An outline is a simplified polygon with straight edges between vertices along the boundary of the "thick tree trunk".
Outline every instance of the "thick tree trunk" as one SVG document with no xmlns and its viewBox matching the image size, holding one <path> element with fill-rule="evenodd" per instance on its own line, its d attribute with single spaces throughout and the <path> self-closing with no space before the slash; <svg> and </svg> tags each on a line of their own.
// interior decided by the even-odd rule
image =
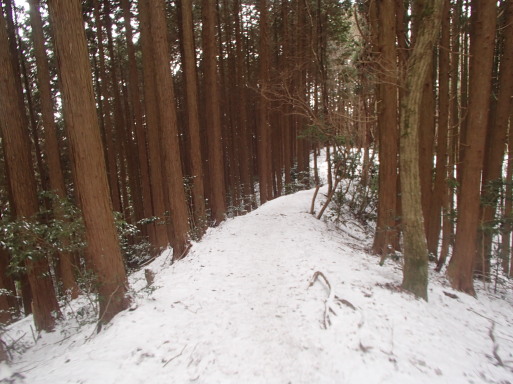
<svg viewBox="0 0 513 384">
<path fill-rule="evenodd" d="M 82 16 L 81 4 L 79 0 L 49 0 L 49 7 L 59 63 L 62 88 L 61 92 L 72 156 L 72 163 L 77 190 L 80 198 L 86 231 L 86 237 L 88 248 L 87 255 L 96 275 L 100 300 L 100 322 L 108 322 L 119 312 L 127 307 L 128 301 L 125 295 L 127 290 L 127 281 L 114 221 L 109 193 L 109 188 L 92 85 L 92 77 L 88 59 L 88 55 Z"/>
<path fill-rule="evenodd" d="M 472 5 L 472 21 L 469 92 L 469 100 L 466 133 L 461 139 L 464 146 L 464 162 L 461 177 L 457 229 L 454 250 L 447 272 L 453 288 L 475 295 L 473 284 L 473 271 L 476 252 L 477 236 L 480 214 L 480 190 L 481 172 L 483 164 L 491 87 L 491 80 L 495 42 L 496 10 L 497 6 L 495 2 L 486 0 L 473 0 Z"/>
<path fill-rule="evenodd" d="M 427 300 L 428 268 L 428 257 L 422 211 L 419 165 L 419 134 L 423 94 L 423 85 L 432 70 L 433 47 L 438 35 L 443 5 L 446 0 L 436 0 L 431 4 L 425 6 L 422 20 L 419 24 L 415 45 L 407 62 L 405 89 L 406 94 L 401 104 L 401 118 L 400 153 L 402 216 L 404 247 L 403 287 L 417 296 Z"/>
<path fill-rule="evenodd" d="M 0 123 L 5 159 L 16 218 L 22 220 L 33 220 L 33 216 L 39 211 L 36 181 L 32 164 L 27 118 L 20 104 L 21 96 L 21 88 L 17 87 L 15 80 L 16 75 L 10 55 L 5 19 L 0 11 Z M 46 257 L 32 260 L 28 258 L 25 262 L 33 298 L 32 307 L 34 315 L 34 321 L 37 329 L 49 331 L 53 329 L 55 324 L 54 314 L 59 314 L 59 309 Z"/>
<path fill-rule="evenodd" d="M 169 60 L 170 58 L 167 34 L 167 26 L 164 0 L 157 0 L 149 9 L 151 31 L 154 48 L 154 70 L 157 95 L 157 102 L 160 119 L 160 133 L 161 153 L 165 178 L 164 182 L 167 184 L 170 210 L 174 236 L 172 240 L 174 260 L 180 259 L 184 254 L 187 248 L 189 227 L 188 218 L 188 212 L 183 182 L 183 175 L 181 165 L 176 110 L 176 105 L 174 97 L 174 89 Z"/>
</svg>

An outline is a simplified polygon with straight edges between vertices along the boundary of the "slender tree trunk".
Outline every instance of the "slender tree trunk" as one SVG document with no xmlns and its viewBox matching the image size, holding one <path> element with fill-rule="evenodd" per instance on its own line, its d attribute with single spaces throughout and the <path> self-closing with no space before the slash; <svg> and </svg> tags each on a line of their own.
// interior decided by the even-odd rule
<svg viewBox="0 0 513 384">
<path fill-rule="evenodd" d="M 427 230 L 427 238 L 428 252 L 432 255 L 437 256 L 440 231 L 441 227 L 441 215 L 442 205 L 447 187 L 448 136 L 449 120 L 449 80 L 450 62 L 449 58 L 450 50 L 450 3 L 446 1 L 444 7 L 442 18 L 442 24 L 441 39 L 439 49 L 439 75 L 438 82 L 439 86 L 438 121 L 436 157 L 436 170 L 433 191 L 430 203 L 430 207 L 427 213 L 430 217 L 428 221 Z"/>
<path fill-rule="evenodd" d="M 181 165 L 175 100 L 172 76 L 171 76 L 169 47 L 167 35 L 167 26 L 164 0 L 157 0 L 149 9 L 151 32 L 153 40 L 155 81 L 157 94 L 157 102 L 160 120 L 160 136 L 161 150 L 165 179 L 169 193 L 169 204 L 174 236 L 172 240 L 173 250 L 173 259 L 177 260 L 183 257 L 188 245 L 189 218 L 183 182 L 183 175 Z"/>
<path fill-rule="evenodd" d="M 6 249 L 0 246 L 0 293 L 0 317 L 0 324 L 7 324 L 11 321 L 12 317 L 11 311 L 17 312 L 16 293 L 16 288 L 14 280 L 10 277 L 8 269 L 9 263 L 9 255 Z"/>
<path fill-rule="evenodd" d="M 119 312 L 127 307 L 128 301 L 125 296 L 127 289 L 127 280 L 117 236 L 109 193 L 109 188 L 92 85 L 92 77 L 88 59 L 88 55 L 82 16 L 81 4 L 79 0 L 49 0 L 49 8 L 55 40 L 56 50 L 60 65 L 60 72 L 62 88 L 61 92 L 72 156 L 72 163 L 77 190 L 80 197 L 86 231 L 88 250 L 87 254 L 96 275 L 100 300 L 100 322 L 108 322 Z"/>
<path fill-rule="evenodd" d="M 513 277 L 513 254 L 512 240 L 513 224 L 512 226 L 513 218 L 513 186 L 511 182 L 506 185 L 506 191 L 504 209 L 503 214 L 506 220 L 501 233 L 502 238 L 501 245 L 501 255 L 503 271 L 511 277 Z M 507 180 L 513 180 L 513 134 L 510 127 L 510 131 L 508 139 L 508 153 L 507 176 Z M 513 111 L 510 114 L 510 119 L 513 119 Z"/>
<path fill-rule="evenodd" d="M 498 83 L 499 87 L 493 122 L 487 133 L 482 181 L 482 199 L 485 203 L 482 207 L 482 246 L 478 251 L 475 270 L 480 274 L 488 275 L 490 271 L 490 262 L 492 250 L 492 232 L 486 229 L 495 219 L 498 201 L 499 191 L 502 186 L 502 167 L 506 148 L 508 128 L 513 94 L 513 1 L 505 2 L 505 12 L 504 23 L 500 29 L 504 37 L 503 50 L 500 60 L 500 66 Z M 513 133 L 510 126 L 510 135 Z"/>
<path fill-rule="evenodd" d="M 379 175 L 377 224 L 373 247 L 373 251 L 378 254 L 388 254 L 389 249 L 394 249 L 397 236 L 396 222 L 398 171 L 397 167 L 398 141 L 398 118 L 397 83 L 398 79 L 397 70 L 397 54 L 395 46 L 396 33 L 395 22 L 395 9 L 393 0 L 385 0 L 378 3 L 376 11 L 379 18 L 377 22 L 379 26 L 375 32 L 378 37 L 379 51 L 381 55 L 379 61 L 380 79 L 381 83 L 378 87 L 378 113 Z"/>
<path fill-rule="evenodd" d="M 152 196 L 146 133 L 143 123 L 143 110 L 141 100 L 139 85 L 139 78 L 137 68 L 136 55 L 133 42 L 133 34 L 131 21 L 130 0 L 121 0 L 121 5 L 123 13 L 127 44 L 129 65 L 129 79 L 128 84 L 134 125 L 137 144 L 137 150 L 138 166 L 140 174 L 140 180 L 142 195 L 144 217 L 148 218 L 153 215 Z M 151 244 L 157 245 L 155 230 L 155 225 L 152 223 L 147 225 L 147 229 Z"/>
<path fill-rule="evenodd" d="M 16 75 L 10 53 L 5 21 L 2 11 L 0 14 L 0 123 L 5 160 L 6 164 L 16 218 L 22 220 L 34 220 L 33 216 L 39 211 L 36 181 L 32 164 L 28 131 L 28 122 L 20 103 L 21 97 L 21 90 L 15 82 Z M 54 328 L 55 322 L 54 314 L 59 314 L 59 308 L 56 297 L 46 257 L 32 260 L 28 258 L 25 262 L 33 298 L 32 307 L 36 329 L 50 331 Z"/>
<path fill-rule="evenodd" d="M 258 153 L 258 168 L 260 192 L 260 203 L 263 204 L 272 198 L 272 181 L 271 176 L 272 172 L 271 143 L 269 119 L 268 113 L 269 107 L 266 93 L 270 84 L 269 72 L 270 62 L 269 45 L 268 28 L 268 12 L 266 0 L 259 0 L 259 7 L 260 14 L 259 25 L 260 37 L 259 60 L 259 89 L 260 93 L 258 109 L 258 143 L 257 147 Z"/>
<path fill-rule="evenodd" d="M 216 226 L 224 219 L 226 210 L 225 195 L 225 183 L 223 157 L 223 149 L 221 120 L 220 97 L 216 60 L 216 42 L 215 37 L 216 13 L 215 2 L 211 0 L 202 0 L 203 28 L 204 73 L 205 111 L 209 121 L 209 126 L 207 126 L 209 172 L 211 195 L 210 207 L 212 212 L 212 218 Z"/>
<path fill-rule="evenodd" d="M 143 69 L 145 112 L 148 142 L 149 167 L 153 207 L 153 215 L 158 218 L 155 227 L 157 245 L 160 249 L 167 247 L 169 243 L 169 239 L 165 223 L 165 213 L 166 209 L 165 198 L 165 186 L 163 180 L 159 133 L 160 118 L 158 112 L 157 103 L 154 62 L 153 58 L 154 54 L 153 40 L 151 36 L 148 4 L 148 0 L 138 0 L 141 31 L 141 45 L 142 51 Z"/>
<path fill-rule="evenodd" d="M 181 0 L 181 15 L 183 35 L 183 60 L 186 91 L 186 100 L 189 146 L 189 156 L 191 161 L 192 193 L 194 216 L 197 234 L 201 237 L 205 230 L 207 225 L 205 204 L 205 194 L 202 156 L 198 100 L 198 81 L 196 65 L 196 60 L 194 40 L 194 29 L 192 13 L 192 4 L 191 0 Z"/>
<path fill-rule="evenodd" d="M 57 128 L 54 119 L 53 105 L 50 84 L 50 74 L 44 42 L 43 28 L 39 6 L 39 0 L 30 0 L 30 15 L 32 30 L 32 35 L 34 42 L 34 48 L 37 66 L 37 74 L 40 97 L 42 119 L 45 135 L 45 153 L 48 166 L 48 171 L 50 187 L 60 198 L 64 199 L 67 197 L 63 171 L 60 159 L 60 153 L 57 132 Z M 59 252 L 59 268 L 64 290 L 71 292 L 71 297 L 74 298 L 78 296 L 78 287 L 75 280 L 73 255 L 68 252 Z M 64 219 L 64 212 L 60 212 L 58 207 L 54 207 L 54 215 L 59 219 Z"/>
<path fill-rule="evenodd" d="M 461 186 L 458 204 L 458 221 L 454 251 L 447 272 L 453 288 L 475 295 L 473 284 L 473 272 L 480 212 L 480 190 L 481 172 L 483 164 L 491 87 L 491 80 L 495 40 L 496 14 L 496 2 L 484 0 L 472 0 L 472 22 L 469 93 L 469 100 L 466 133 L 463 137 L 464 151 L 464 161 L 461 178 Z"/>
<path fill-rule="evenodd" d="M 433 64 L 423 85 L 422 107 L 420 111 L 419 144 L 419 166 L 421 189 L 421 197 L 424 220 L 427 235 L 429 225 L 431 200 L 433 189 L 433 166 L 435 133 L 436 97 L 434 89 L 434 85 L 435 81 L 434 76 L 436 72 Z"/>
<path fill-rule="evenodd" d="M 98 103 L 104 115 L 103 116 L 105 139 L 106 146 L 104 150 L 106 154 L 109 188 L 112 204 L 115 211 L 121 212 L 121 206 L 120 191 L 118 181 L 118 169 L 116 157 L 117 155 L 115 145 L 114 128 L 112 114 L 112 107 L 110 103 L 110 91 L 108 85 L 104 48 L 103 25 L 100 14 L 100 9 L 99 0 L 93 0 L 94 13 L 96 32 L 98 41 L 100 82 L 101 86 L 99 92 L 98 99 Z"/>
<path fill-rule="evenodd" d="M 248 115 L 247 98 L 245 88 L 245 68 L 243 48 L 243 40 L 240 16 L 241 8 L 239 0 L 234 0 L 234 18 L 235 30 L 236 52 L 236 103 L 235 107 L 237 118 L 237 125 L 239 130 L 238 134 L 239 160 L 241 176 L 241 180 L 246 210 L 251 210 L 251 201 L 253 200 L 252 191 L 252 171 L 250 165 L 250 160 L 252 153 L 250 146 L 249 130 L 248 125 Z"/>
</svg>

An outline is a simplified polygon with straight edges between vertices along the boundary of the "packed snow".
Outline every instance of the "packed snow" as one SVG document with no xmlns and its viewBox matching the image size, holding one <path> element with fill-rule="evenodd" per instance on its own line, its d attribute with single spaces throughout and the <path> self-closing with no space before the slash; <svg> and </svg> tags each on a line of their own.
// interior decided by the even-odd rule
<svg viewBox="0 0 513 384">
<path fill-rule="evenodd" d="M 313 193 L 311 189 L 282 197 L 269 202 L 247 215 L 230 219 L 211 229 L 199 243 L 195 243 L 186 258 L 173 264 L 167 251 L 146 267 L 155 273 L 154 283 L 148 287 L 144 269 L 129 276 L 134 304 L 96 334 L 89 299 L 82 297 L 64 308 L 65 317 L 54 332 L 35 335 L 31 316 L 9 327 L 3 339 L 16 343 L 12 364 L 0 366 L 0 383 L 124 383 L 459 383 L 512 383 L 513 378 L 513 296 L 511 287 L 501 283 L 495 293 L 493 284 L 477 282 L 477 298 L 452 290 L 444 276 L 431 271 L 428 303 L 401 290 L 401 261 L 388 260 L 381 268 L 378 257 L 367 253 L 373 234 L 348 217 L 343 226 L 317 220 L 308 213 Z M 315 272 L 321 272 L 332 287 L 331 293 L 322 277 L 312 281 Z"/>
</svg>

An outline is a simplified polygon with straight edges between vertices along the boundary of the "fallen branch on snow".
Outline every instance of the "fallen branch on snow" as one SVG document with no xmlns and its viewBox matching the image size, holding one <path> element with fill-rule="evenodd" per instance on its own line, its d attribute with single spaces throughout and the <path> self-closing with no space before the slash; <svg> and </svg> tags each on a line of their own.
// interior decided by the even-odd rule
<svg viewBox="0 0 513 384">
<path fill-rule="evenodd" d="M 163 364 L 163 367 L 167 366 L 169 363 L 177 358 L 182 355 L 184 351 L 187 346 L 187 343 L 182 349 L 180 353 L 174 356 L 168 360 Z"/>
<path fill-rule="evenodd" d="M 311 279 L 308 287 L 311 287 L 321 276 L 328 288 L 329 292 L 328 296 L 325 301 L 325 306 L 323 324 L 326 330 L 331 324 L 330 313 L 337 315 L 334 309 L 334 305 L 337 303 L 343 304 L 347 306 L 353 310 L 356 310 L 355 306 L 350 302 L 337 296 L 334 292 L 328 280 L 324 274 L 320 271 L 316 271 L 313 275 Z"/>
<path fill-rule="evenodd" d="M 489 335 L 492 341 L 493 345 L 493 355 L 496 360 L 497 360 L 497 364 L 500 366 L 504 366 L 505 365 L 498 353 L 499 346 L 496 342 L 494 334 L 495 323 L 493 320 L 492 323 L 491 327 L 489 331 Z"/>
</svg>

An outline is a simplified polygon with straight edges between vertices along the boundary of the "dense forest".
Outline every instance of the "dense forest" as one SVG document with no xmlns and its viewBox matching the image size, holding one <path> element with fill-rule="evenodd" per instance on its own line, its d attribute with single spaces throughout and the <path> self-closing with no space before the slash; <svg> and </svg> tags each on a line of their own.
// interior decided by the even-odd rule
<svg viewBox="0 0 513 384">
<path fill-rule="evenodd" d="M 173 0 L 0 0 L 0 323 L 5 324 L 33 313 L 37 330 L 52 330 L 59 318 L 60 303 L 88 290 L 98 293 L 100 325 L 131 305 L 126 273 L 140 268 L 169 245 L 173 250 L 173 262 L 186 257 L 192 241 L 200 241 L 208 227 L 219 225 L 224 219 L 244 214 L 283 194 L 321 186 L 315 156 L 323 149 L 328 166 L 328 190 L 321 210 L 311 212 L 319 219 L 329 213 L 335 221 L 337 210 L 349 210 L 358 221 L 375 229 L 372 250 L 383 263 L 389 256 L 403 259 L 403 288 L 426 300 L 429 264 L 448 276 L 453 288 L 474 295 L 474 279 L 498 279 L 513 275 L 512 251 L 513 209 L 513 136 L 510 129 L 513 89 L 513 1 L 478 0 Z"/>
</svg>

